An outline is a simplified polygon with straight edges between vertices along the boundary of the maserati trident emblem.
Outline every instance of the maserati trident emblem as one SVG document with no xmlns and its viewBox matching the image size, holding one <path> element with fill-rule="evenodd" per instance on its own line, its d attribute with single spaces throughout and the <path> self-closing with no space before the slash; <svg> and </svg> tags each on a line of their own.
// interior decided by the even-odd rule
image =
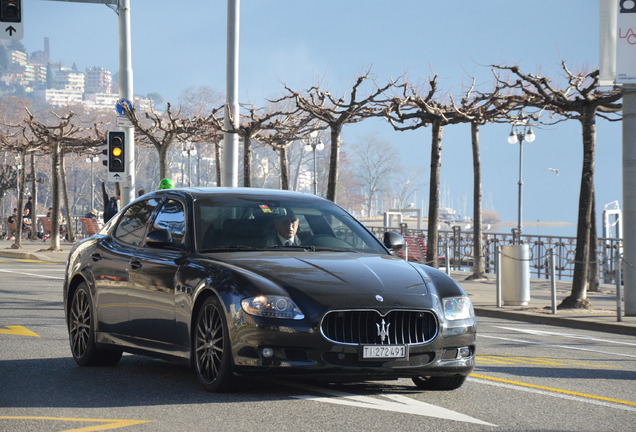
<svg viewBox="0 0 636 432">
<path fill-rule="evenodd" d="M 389 333 L 388 331 L 391 323 L 387 324 L 385 322 L 383 318 L 381 324 L 381 325 L 377 323 L 376 324 L 378 331 L 377 335 L 381 338 L 381 342 L 384 343 L 385 340 Z"/>
</svg>

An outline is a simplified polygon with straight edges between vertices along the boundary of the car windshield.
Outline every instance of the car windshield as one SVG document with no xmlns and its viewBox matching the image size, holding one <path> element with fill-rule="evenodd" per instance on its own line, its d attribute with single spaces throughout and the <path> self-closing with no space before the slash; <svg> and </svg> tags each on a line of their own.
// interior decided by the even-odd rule
<svg viewBox="0 0 636 432">
<path fill-rule="evenodd" d="M 386 250 L 375 236 L 367 231 L 361 224 L 342 209 L 329 201 L 303 198 L 269 199 L 264 197 L 225 196 L 195 200 L 195 229 L 197 250 L 201 252 L 228 250 L 310 250 L 314 251 L 329 250 L 387 254 Z"/>
</svg>

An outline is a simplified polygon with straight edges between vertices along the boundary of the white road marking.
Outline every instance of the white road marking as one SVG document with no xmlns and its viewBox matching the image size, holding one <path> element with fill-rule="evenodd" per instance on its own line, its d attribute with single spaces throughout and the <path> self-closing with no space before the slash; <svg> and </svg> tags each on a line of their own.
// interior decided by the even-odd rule
<svg viewBox="0 0 636 432">
<path fill-rule="evenodd" d="M 603 351 L 564 345 L 551 344 L 547 343 L 530 341 L 518 339 L 502 337 L 484 335 L 479 333 L 478 338 L 484 338 L 502 340 L 513 342 L 529 344 L 530 345 L 540 345 L 542 346 L 560 348 L 574 350 L 590 352 L 602 354 L 618 356 L 623 357 L 636 358 L 636 355 L 634 355 L 619 353 Z"/>
<path fill-rule="evenodd" d="M 329 396 L 313 396 L 309 395 L 291 396 L 300 399 L 365 408 L 438 418 L 490 426 L 496 426 L 496 425 L 444 408 L 412 399 L 402 395 L 394 394 L 386 394 L 381 396 L 392 400 L 387 400 L 377 397 L 363 396 L 327 389 L 302 384 L 285 382 L 284 384 L 317 393 L 323 393 Z"/>
<path fill-rule="evenodd" d="M 595 338 L 584 336 L 566 333 L 537 330 L 523 329 L 511 327 L 497 326 L 493 326 L 493 327 L 506 330 L 514 331 L 536 335 L 541 336 L 558 336 L 577 339 L 581 339 L 598 342 L 617 344 L 633 346 L 636 346 L 636 343 L 625 342 L 621 341 L 617 341 L 609 339 L 605 339 Z"/>
<path fill-rule="evenodd" d="M 31 273 L 15 270 L 8 270 L 0 269 L 0 272 L 6 273 L 10 273 L 23 275 L 39 277 L 44 278 L 60 280 L 64 280 L 64 278 L 63 277 L 59 277 L 46 275 Z"/>
</svg>

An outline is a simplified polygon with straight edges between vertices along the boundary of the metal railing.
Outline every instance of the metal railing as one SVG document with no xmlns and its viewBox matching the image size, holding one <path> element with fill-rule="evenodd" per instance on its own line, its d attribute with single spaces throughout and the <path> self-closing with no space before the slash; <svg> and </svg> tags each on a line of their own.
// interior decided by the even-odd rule
<svg viewBox="0 0 636 432">
<path fill-rule="evenodd" d="M 574 274 L 576 237 L 514 234 L 483 232 L 483 253 L 486 273 L 495 273 L 497 248 L 503 245 L 523 243 L 529 245 L 531 257 L 530 268 L 531 277 L 546 279 L 550 277 L 550 264 L 549 251 L 552 250 L 554 254 L 556 277 L 560 280 L 571 280 Z M 452 270 L 469 270 L 472 265 L 474 244 L 472 231 L 463 231 L 457 226 L 452 231 L 444 230 L 439 230 L 438 251 L 438 256 L 445 260 Z M 596 262 L 602 283 L 615 283 L 618 264 L 616 260 L 617 252 L 622 253 L 622 239 L 610 238 L 597 238 L 597 245 Z M 367 227 L 375 234 L 381 238 L 385 231 L 397 231 L 406 236 L 427 237 L 427 231 L 407 228 L 405 223 L 400 228 L 390 227 Z"/>
</svg>

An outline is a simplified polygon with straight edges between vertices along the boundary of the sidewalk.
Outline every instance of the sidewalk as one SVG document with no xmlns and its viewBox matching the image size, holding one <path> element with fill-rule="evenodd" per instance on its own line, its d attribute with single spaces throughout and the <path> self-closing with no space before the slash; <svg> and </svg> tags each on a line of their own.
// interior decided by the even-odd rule
<svg viewBox="0 0 636 432">
<path fill-rule="evenodd" d="M 557 310 L 556 315 L 552 313 L 552 305 L 551 284 L 549 279 L 530 279 L 530 300 L 526 306 L 507 306 L 497 307 L 496 278 L 494 274 L 489 276 L 487 280 L 479 281 L 465 280 L 469 272 L 452 271 L 451 276 L 465 289 L 472 299 L 477 316 L 500 318 L 528 322 L 629 335 L 636 336 L 636 316 L 622 317 L 622 322 L 617 320 L 616 290 L 614 285 L 601 285 L 599 292 L 587 292 L 594 310 Z M 0 256 L 19 259 L 29 259 L 60 263 L 65 262 L 72 245 L 66 242 L 60 242 L 61 252 L 46 251 L 49 247 L 49 242 L 23 240 L 22 250 L 10 249 L 13 241 L 0 240 Z M 569 282 L 556 281 L 557 305 L 570 294 L 571 286 Z"/>
</svg>

